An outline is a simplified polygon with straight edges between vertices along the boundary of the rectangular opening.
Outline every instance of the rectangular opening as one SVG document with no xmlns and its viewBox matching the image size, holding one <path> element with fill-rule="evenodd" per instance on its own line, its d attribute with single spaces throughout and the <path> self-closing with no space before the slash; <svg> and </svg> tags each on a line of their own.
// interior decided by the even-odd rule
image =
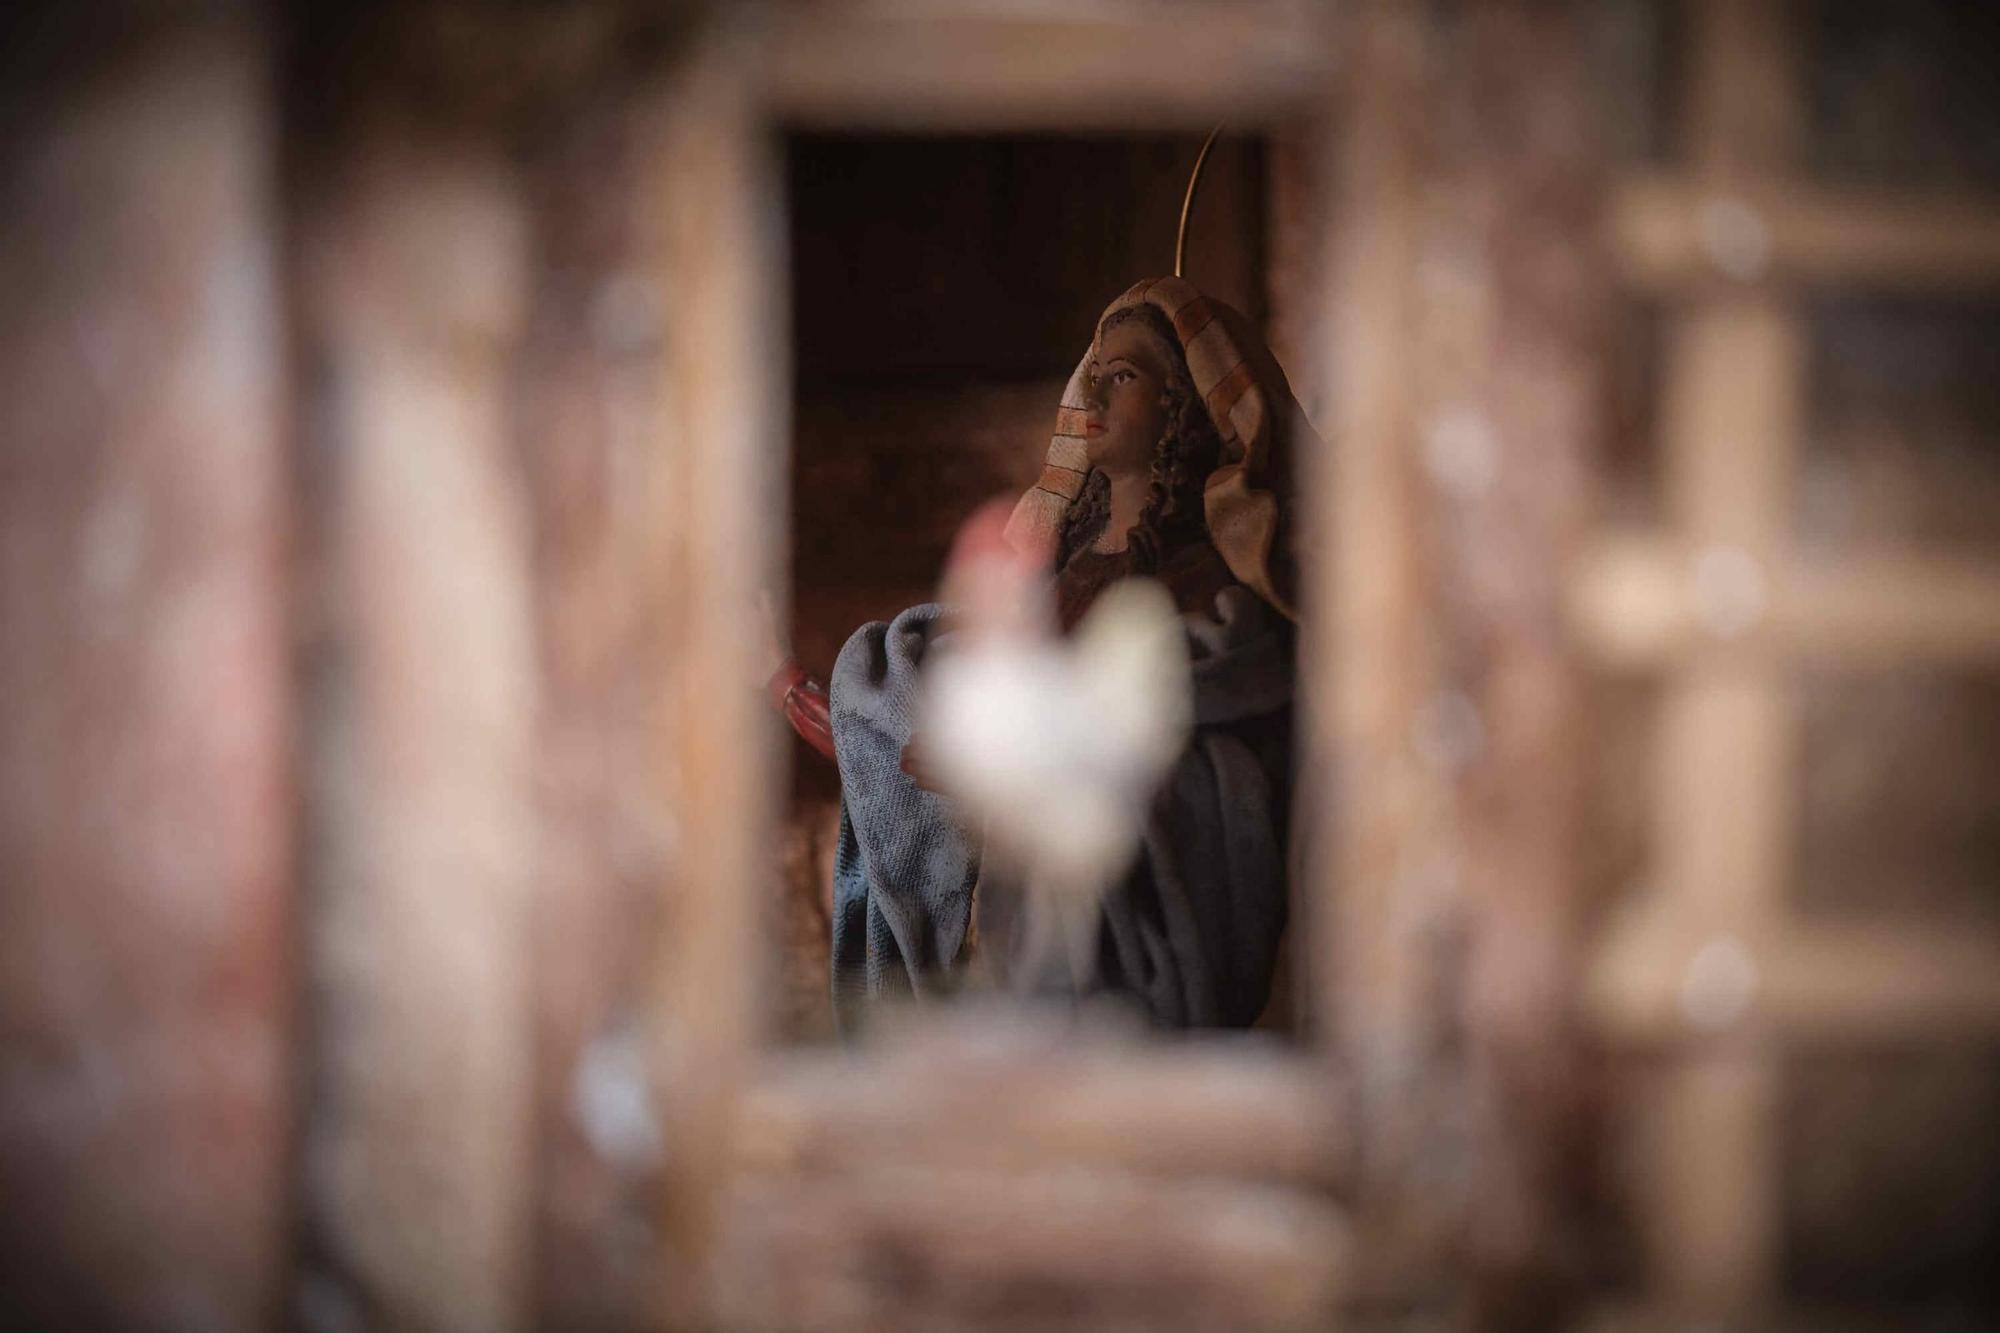
<svg viewBox="0 0 2000 1333">
<path fill-rule="evenodd" d="M 842 646 L 861 626 L 935 599 L 953 536 L 982 503 L 1017 498 L 1037 483 L 1066 385 L 1108 302 L 1137 280 L 1171 271 L 1182 198 L 1203 134 L 874 135 L 797 133 L 786 139 L 793 367 L 789 640 L 802 666 L 825 681 Z M 1275 343 L 1274 312 L 1299 316 L 1303 293 L 1276 289 L 1270 253 L 1300 249 L 1297 182 L 1285 193 L 1272 184 L 1274 150 L 1263 133 L 1224 136 L 1208 159 L 1188 237 L 1185 269 L 1206 295 L 1230 304 Z M 832 762 L 794 736 L 779 910 L 777 1038 L 812 1041 L 831 1037 L 829 946 L 833 845 L 839 830 L 839 779 Z M 1289 1033 L 1294 1017 L 1287 964 L 1273 981 L 1260 1027 Z M 1282 947 L 1292 952 L 1302 932 L 1290 931 Z"/>
</svg>

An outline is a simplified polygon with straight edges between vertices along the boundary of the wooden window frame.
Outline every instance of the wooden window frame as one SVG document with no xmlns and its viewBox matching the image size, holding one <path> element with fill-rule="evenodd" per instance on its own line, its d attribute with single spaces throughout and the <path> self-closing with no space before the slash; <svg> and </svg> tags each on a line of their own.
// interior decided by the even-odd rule
<svg viewBox="0 0 2000 1333">
<path fill-rule="evenodd" d="M 702 831 L 684 842 L 655 1015 L 655 1074 L 668 1143 L 669 1243 L 681 1293 L 703 1289 L 729 1187 L 739 1174 L 858 1164 L 886 1150 L 944 1160 L 967 1149 L 968 1088 L 1000 1091 L 976 1102 L 982 1151 L 1331 1186 L 1348 1164 L 1343 1091 L 1332 1074 L 1330 1021 L 1310 1022 L 1317 1041 L 1304 1049 L 1217 1041 L 1130 1050 L 1026 1050 L 968 1074 L 950 1041 L 916 1040 L 922 1060 L 896 1050 L 766 1051 L 754 1001 L 762 960 L 752 885 L 765 881 L 779 771 L 770 725 L 749 690 L 742 611 L 781 566 L 783 469 L 789 454 L 782 189 L 773 150 L 789 128 L 983 131 L 1203 128 L 1225 118 L 1238 127 L 1328 118 L 1334 42 L 1323 14 L 1293 5 L 1200 3 L 1176 7 L 1168 23 L 1155 11 L 1090 5 L 1027 12 L 946 6 L 803 6 L 720 19 L 662 93 L 659 193 L 702 202 L 699 208 L 667 205 L 659 255 L 679 323 L 702 336 L 675 339 L 667 352 L 664 434 L 682 443 L 684 492 L 672 500 L 688 592 L 677 610 L 687 657 L 671 693 L 680 828 Z M 1323 863 L 1294 892 L 1309 918 L 1325 916 L 1333 879 Z M 1329 662 L 1306 669 L 1308 695 L 1320 693 Z M 1306 578 L 1323 612 L 1328 580 L 1315 569 Z M 697 1322 L 701 1300 L 675 1302 L 681 1317 Z M 1300 934 L 1317 952 L 1331 937 Z"/>
</svg>

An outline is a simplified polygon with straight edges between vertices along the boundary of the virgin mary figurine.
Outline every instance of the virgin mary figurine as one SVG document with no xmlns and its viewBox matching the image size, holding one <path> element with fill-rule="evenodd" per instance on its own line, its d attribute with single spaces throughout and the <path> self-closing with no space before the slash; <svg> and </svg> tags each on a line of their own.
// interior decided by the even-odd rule
<svg viewBox="0 0 2000 1333">
<path fill-rule="evenodd" d="M 977 830 L 962 827 L 950 799 L 928 788 L 911 756 L 911 708 L 917 674 L 949 628 L 946 608 L 928 603 L 854 632 L 823 688 L 788 659 L 769 682 L 773 697 L 802 736 L 838 762 L 842 792 L 831 934 L 835 1020 L 851 1033 L 874 1001 L 945 994 L 975 974 L 1014 990 L 1064 989 L 1125 997 L 1161 1028 L 1250 1026 L 1267 1005 L 1287 912 L 1296 597 L 1290 459 L 1312 436 L 1281 369 L 1247 319 L 1178 276 L 1138 282 L 1110 304 L 1064 393 L 1041 478 L 1015 505 L 1007 535 L 1024 550 L 1051 551 L 1059 621 L 1067 631 L 1116 580 L 1150 577 L 1170 592 L 1186 631 L 1193 691 L 1193 735 L 1152 804 L 1131 869 L 1103 897 L 1093 967 L 1058 977 L 1017 965 L 1024 932 L 1017 893 L 982 871 Z"/>
</svg>

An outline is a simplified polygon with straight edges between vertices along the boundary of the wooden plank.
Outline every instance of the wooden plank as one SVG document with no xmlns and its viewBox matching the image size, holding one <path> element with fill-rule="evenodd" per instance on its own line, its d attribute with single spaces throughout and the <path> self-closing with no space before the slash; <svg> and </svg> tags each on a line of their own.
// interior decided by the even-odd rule
<svg viewBox="0 0 2000 1333">
<path fill-rule="evenodd" d="M 1185 1048 L 1091 1042 L 1072 1029 L 1039 1029 L 1015 1019 L 977 1014 L 898 1037 L 893 1047 L 834 1054 L 797 1054 L 776 1060 L 749 1089 L 738 1128 L 737 1157 L 750 1170 L 856 1169 L 914 1159 L 937 1164 L 1045 1166 L 1073 1162 L 1158 1174 L 1204 1175 L 1333 1186 L 1347 1177 L 1351 1153 L 1342 1085 L 1329 1079 L 1323 1067 L 1265 1043 L 1212 1042 Z"/>
<path fill-rule="evenodd" d="M 1323 9 L 1269 1 L 1177 3 L 1169 13 L 1099 0 L 1056 6 L 971 6 L 937 3 L 786 6 L 771 32 L 766 78 L 773 111 L 790 122 L 843 127 L 1006 130 L 1204 126 L 1226 117 L 1240 123 L 1275 117 L 1320 94 L 1336 52 Z"/>
<path fill-rule="evenodd" d="M 546 116 L 525 167 L 534 207 L 535 292 L 517 379 L 518 437 L 532 515 L 536 627 L 543 696 L 536 721 L 537 881 L 532 929 L 537 1084 L 533 1326 L 577 1333 L 655 1327 L 662 1252 L 655 1228 L 633 1223 L 653 1211 L 660 1140 L 648 1117 L 641 1027 L 657 960 L 652 940 L 672 859 L 658 816 L 665 803 L 657 719 L 661 676 L 678 654 L 663 628 L 673 567 L 649 478 L 675 462 L 655 437 L 661 349 L 673 330 L 641 224 L 642 193 L 657 184 L 643 175 L 631 72 L 595 67 L 603 81 Z"/>
<path fill-rule="evenodd" d="M 157 12 L 108 40 L 102 11 L 47 9 L 10 26 L 7 147 L 0 155 L 0 305 L 0 732 L 0 1288 L 11 1327 L 247 1330 L 279 1324 L 286 1279 L 295 1068 L 293 674 L 287 556 L 292 530 L 285 335 L 267 49 L 234 7 Z"/>
<path fill-rule="evenodd" d="M 1794 925 L 1771 970 L 1768 1005 L 1801 1034 L 1823 1041 L 1868 1041 L 1894 1037 L 1929 1042 L 1987 1039 L 2000 1035 L 2000 936 L 1989 926 L 1900 920 L 1890 923 L 1847 921 Z"/>
<path fill-rule="evenodd" d="M 1733 545 L 1762 561 L 1785 536 L 1804 418 L 1805 341 L 1801 322 L 1782 303 L 1753 296 L 1713 300 L 1679 316 L 1669 332 L 1662 407 L 1663 479 L 1670 518 L 1679 533 L 1692 543 Z"/>
<path fill-rule="evenodd" d="M 1694 1044 L 1715 1033 L 1747 1031 L 1833 1044 L 1989 1039 L 2000 1031 L 2000 936 L 1988 927 L 1961 928 L 1896 919 L 1795 923 L 1758 951 L 1739 938 L 1655 911 L 1630 917 L 1609 934 L 1594 959 L 1581 997 L 1592 1026 L 1607 1039 L 1622 1044 Z"/>
<path fill-rule="evenodd" d="M 1428 306 L 1416 376 L 1424 394 L 1422 453 L 1429 511 L 1425 541 L 1437 552 L 1442 601 L 1430 635 L 1444 675 L 1421 715 L 1415 740 L 1427 764 L 1452 774 L 1456 798 L 1455 901 L 1437 910 L 1459 943 L 1453 1040 L 1462 1063 L 1470 1189 L 1457 1260 L 1472 1275 L 1473 1323 L 1496 1327 L 1559 1324 L 1577 1293 L 1572 1257 L 1580 1242 L 1574 1142 L 1584 1123 L 1573 1002 L 1585 908 L 1582 821 L 1589 741 L 1583 665 L 1561 628 L 1565 562 L 1595 516 L 1611 288 L 1601 253 L 1574 241 L 1594 224 L 1607 163 L 1586 5 L 1483 5 L 1438 39 L 1454 56 L 1440 87 L 1453 101 L 1436 111 L 1442 152 L 1427 189 L 1429 216 L 1417 278 Z"/>
<path fill-rule="evenodd" d="M 1763 177 L 1792 165 L 1805 119 L 1796 36 L 1791 27 L 1795 0 L 1690 0 L 1690 38 L 1684 95 L 1686 154 L 1692 174 L 1706 181 Z"/>
<path fill-rule="evenodd" d="M 1308 823 L 1341 830 L 1335 846 L 1314 846 L 1308 898 L 1314 1016 L 1323 1042 L 1347 1055 L 1364 1083 L 1395 1069 L 1410 1070 L 1427 1023 L 1422 976 L 1397 911 L 1404 866 L 1415 860 L 1442 783 L 1418 767 L 1407 743 L 1430 680 L 1421 639 L 1430 604 L 1418 548 L 1415 393 L 1407 367 L 1415 353 L 1417 310 L 1413 287 L 1418 206 L 1416 108 L 1422 96 L 1422 26 L 1409 14 L 1378 4 L 1359 25 L 1336 190 L 1344 211 L 1328 233 L 1327 290 L 1319 340 L 1327 361 L 1319 382 L 1343 386 L 1326 429 L 1336 446 L 1302 462 L 1307 550 L 1318 554 L 1306 573 L 1301 659 L 1307 689 L 1304 808 Z M 1334 772 L 1369 774 L 1336 793 L 1328 782 Z"/>
<path fill-rule="evenodd" d="M 1796 556 L 1769 570 L 1733 557 L 1704 559 L 1685 543 L 1651 534 L 1625 533 L 1606 536 L 1577 562 L 1570 591 L 1570 618 L 1581 641 L 1600 663 L 1629 670 L 1672 667 L 1692 653 L 1726 651 L 1742 655 L 1858 667 L 1928 663 L 1979 664 L 2000 660 L 2000 561 L 1885 552 L 1812 561 Z"/>
<path fill-rule="evenodd" d="M 1780 1227 L 1778 1161 L 1770 1139 L 1778 1087 L 1767 1054 L 1755 1047 L 1711 1045 L 1682 1055 L 1674 1066 L 1645 1085 L 1634 1128 L 1640 1177 L 1635 1183 L 1651 1204 L 1637 1221 L 1652 1263 L 1656 1300 L 1691 1320 L 1724 1315 L 1738 1319 L 1769 1304 L 1774 1240 Z"/>
<path fill-rule="evenodd" d="M 1450 1202 L 1413 1186 L 1460 1091 L 1440 1047 L 1445 987 L 1424 931 L 1453 887 L 1440 871 L 1449 864 L 1451 775 L 1421 762 L 1411 741 L 1437 678 L 1429 634 L 1438 594 L 1425 563 L 1417 435 L 1420 300 L 1416 280 L 1421 204 L 1423 130 L 1431 82 L 1426 23 L 1412 8 L 1382 2 L 1350 10 L 1350 75 L 1329 115 L 1340 131 L 1322 136 L 1338 210 L 1323 233 L 1316 338 L 1323 364 L 1307 381 L 1338 388 L 1321 428 L 1329 447 L 1300 461 L 1304 567 L 1300 662 L 1304 688 L 1298 822 L 1315 833 L 1304 847 L 1305 994 L 1317 1049 L 1353 1080 L 1357 1147 L 1355 1288 L 1350 1299 L 1396 1303 L 1445 1283 L 1440 1269 L 1460 1221 Z"/>
<path fill-rule="evenodd" d="M 305 1141 L 315 1264 L 310 1297 L 331 1319 L 378 1312 L 386 1322 L 444 1330 L 509 1330 L 524 1322 L 533 1102 L 530 913 L 535 851 L 531 764 L 537 698 L 526 514 L 511 423 L 513 358 L 527 308 L 526 222 L 518 185 L 498 143 L 387 116 L 343 130 L 314 162 L 298 218 L 304 353 L 317 369 L 304 416 L 319 427 L 310 447 L 312 511 L 309 937 L 316 1043 Z"/>
<path fill-rule="evenodd" d="M 657 942 L 658 974 L 648 1032 L 663 1144 L 668 1319 L 676 1326 L 706 1326 L 702 1308 L 715 1201 L 727 1173 L 730 1128 L 757 1026 L 753 998 L 768 962 L 761 954 L 756 887 L 773 881 L 777 738 L 753 684 L 752 611 L 760 588 L 776 588 L 785 518 L 783 476 L 788 378 L 781 293 L 783 212 L 770 128 L 753 99 L 744 30 L 723 23 L 701 36 L 681 73 L 659 88 L 646 164 L 650 270 L 676 331 L 661 345 L 661 397 L 652 438 L 665 463 L 649 472 L 649 507 L 667 541 L 663 641 L 672 646 L 660 692 L 667 839 L 674 850 Z"/>
<path fill-rule="evenodd" d="M 1576 968 L 1577 665 L 1560 633 L 1563 561 L 1588 519 L 1588 462 L 1595 445 L 1601 273 L 1572 239 L 1590 220 L 1602 150 L 1594 141 L 1574 9 L 1493 6 L 1444 22 L 1417 6 L 1383 3 L 1354 9 L 1327 259 L 1328 360 L 1311 381 L 1335 387 L 1327 457 L 1309 461 L 1305 485 L 1322 562 L 1303 631 L 1314 686 L 1309 773 L 1343 775 L 1337 799 L 1307 790 L 1338 843 L 1315 885 L 1314 1000 L 1358 1087 L 1363 1301 L 1406 1301 L 1445 1291 L 1475 1303 L 1490 1323 L 1557 1320 L 1566 1248 L 1562 1145 L 1570 1140 L 1569 979 Z M 1475 1164 L 1457 1200 L 1426 1186 L 1427 1163 L 1461 1156 Z"/>
<path fill-rule="evenodd" d="M 1692 666 L 1672 683 L 1662 704 L 1655 835 L 1657 883 L 1676 915 L 1755 953 L 1766 947 L 1777 929 L 1790 845 L 1794 739 L 1788 702 L 1761 673 L 1736 671 L 1728 664 Z M 1709 1310 L 1759 1304 L 1775 1262 L 1775 1182 L 1767 1173 L 1774 1071 L 1760 1060 L 1696 1057 L 1671 1076 L 1659 1092 L 1660 1132 L 1648 1141 L 1651 1172 L 1644 1224 L 1653 1276 L 1670 1301 Z"/>
<path fill-rule="evenodd" d="M 815 1333 L 968 1333 L 1029 1328 L 1040 1330 L 1305 1330 L 1331 1327 L 1349 1233 L 1340 1211 L 1322 1197 L 1276 1185 L 1216 1178 L 1160 1179 L 1101 1166 L 942 1168 L 906 1163 L 847 1174 L 746 1178 L 729 1193 L 720 1250 L 723 1326 L 750 1331 L 811 1330 Z"/>
<path fill-rule="evenodd" d="M 1796 745 L 1792 710 L 1776 675 L 1752 663 L 1703 660 L 1670 681 L 1663 702 L 1657 768 L 1654 876 L 1675 917 L 1760 955 L 1778 927 L 1788 878 Z M 1680 315 L 1669 333 L 1661 422 L 1668 512 L 1677 530 L 1709 563 L 1759 577 L 1785 542 L 1804 408 L 1804 337 L 1796 316 L 1769 296 L 1746 294 L 1708 301 Z M 1688 1060 L 1666 1077 L 1642 1142 L 1648 1150 L 1642 1228 L 1650 1277 L 1672 1306 L 1716 1312 L 1756 1309 L 1768 1303 L 1776 1271 L 1778 1203 L 1771 1139 L 1776 1070 L 1754 1054 L 1725 1050 Z M 1728 188 L 1788 167 L 1804 109 L 1783 0 L 1700 0 L 1694 12 L 1687 105 L 1693 178 L 1700 188 Z"/>
<path fill-rule="evenodd" d="M 1653 175 L 1630 178 L 1613 190 L 1607 208 L 1608 239 L 1623 280 L 1639 290 L 1673 296 L 1716 282 L 1782 284 L 1959 298 L 2000 288 L 2000 197 L 1965 194 L 1751 182 L 1737 188 L 1694 184 L 1675 176 Z"/>
</svg>

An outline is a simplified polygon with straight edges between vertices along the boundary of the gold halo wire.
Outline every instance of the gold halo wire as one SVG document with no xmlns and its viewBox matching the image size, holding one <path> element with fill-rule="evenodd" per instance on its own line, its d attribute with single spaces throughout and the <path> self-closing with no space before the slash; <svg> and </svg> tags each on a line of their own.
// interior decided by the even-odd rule
<svg viewBox="0 0 2000 1333">
<path fill-rule="evenodd" d="M 1204 142 L 1194 163 L 1181 210 L 1175 248 L 1173 272 L 1175 277 L 1184 277 L 1185 248 L 1189 221 L 1197 190 L 1207 158 L 1217 138 L 1225 126 L 1219 122 L 1210 132 Z"/>
</svg>

